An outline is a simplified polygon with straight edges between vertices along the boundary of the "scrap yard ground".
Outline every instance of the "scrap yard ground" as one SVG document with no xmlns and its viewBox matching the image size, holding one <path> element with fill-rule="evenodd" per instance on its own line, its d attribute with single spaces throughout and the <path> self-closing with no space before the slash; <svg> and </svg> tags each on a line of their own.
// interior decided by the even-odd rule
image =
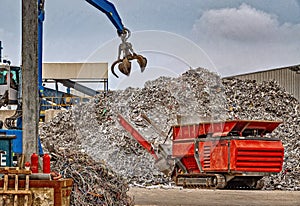
<svg viewBox="0 0 300 206">
<path fill-rule="evenodd" d="M 240 205 L 245 206 L 251 206 L 255 205 L 262 206 L 295 206 L 300 205 L 300 191 L 271 191 L 243 190 L 218 190 L 196 189 L 157 189 L 135 188 L 130 188 L 128 194 L 132 197 L 134 197 L 135 205 L 190 205 L 213 206 L 219 205 L 232 206 L 236 206 Z"/>
</svg>

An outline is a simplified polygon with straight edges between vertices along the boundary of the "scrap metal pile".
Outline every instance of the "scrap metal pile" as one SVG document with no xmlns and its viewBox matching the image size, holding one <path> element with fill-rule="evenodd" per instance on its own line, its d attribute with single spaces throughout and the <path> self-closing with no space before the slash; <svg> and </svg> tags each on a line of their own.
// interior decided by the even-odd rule
<svg viewBox="0 0 300 206">
<path fill-rule="evenodd" d="M 164 133 L 168 133 L 171 125 L 177 124 L 178 116 L 187 117 L 185 122 L 197 122 L 204 120 L 248 119 L 283 120 L 283 124 L 270 135 L 282 139 L 285 149 L 284 172 L 266 179 L 266 189 L 279 189 L 300 190 L 299 139 L 300 124 L 299 107 L 299 102 L 274 82 L 255 83 L 255 81 L 231 79 L 221 80 L 218 75 L 201 68 L 188 71 L 177 78 L 161 77 L 153 81 L 147 82 L 143 88 L 127 88 L 126 90 L 109 92 L 106 96 L 102 95 L 97 96 L 89 103 L 78 105 L 71 110 L 60 114 L 49 123 L 44 124 L 41 130 L 41 137 L 46 150 L 58 155 L 65 151 L 69 151 L 73 154 L 79 152 L 89 162 L 93 162 L 93 166 L 79 162 L 72 157 L 73 171 L 81 172 L 81 178 L 87 177 L 86 185 L 92 184 L 88 171 L 96 168 L 99 162 L 122 177 L 132 185 L 145 186 L 157 184 L 169 184 L 170 180 L 160 172 L 154 165 L 154 158 L 149 154 L 118 124 L 117 117 L 119 113 L 127 119 L 153 144 L 161 143 L 165 140 L 164 136 L 140 117 L 144 114 Z M 58 171 L 64 171 L 62 165 L 70 164 L 66 158 L 58 158 L 54 168 Z M 121 187 L 125 183 L 119 179 Z M 85 191 L 89 192 L 89 186 L 87 186 Z M 74 165 L 79 164 L 78 168 Z M 110 186 L 105 188 L 109 190 Z"/>
<path fill-rule="evenodd" d="M 300 138 L 299 134 L 300 130 L 300 105 L 299 101 L 281 87 L 274 81 L 259 83 L 252 80 L 247 80 L 229 79 L 223 81 L 224 86 L 226 89 L 225 93 L 227 97 L 227 102 L 229 110 L 229 118 L 250 119 L 283 120 L 283 122 L 270 136 L 275 137 L 279 137 L 282 141 L 285 151 L 285 155 L 282 173 L 265 178 L 265 189 L 275 189 L 296 190 L 300 190 Z"/>
<path fill-rule="evenodd" d="M 74 122 L 72 118 L 71 112 L 59 113 L 49 124 L 43 125 L 42 129 L 41 138 L 45 145 L 45 149 L 50 152 L 53 160 L 51 165 L 52 171 L 59 172 L 63 178 L 72 178 L 74 182 L 73 185 L 73 189 L 71 197 L 71 205 L 85 205 L 89 206 L 96 205 L 134 205 L 133 199 L 128 196 L 127 193 L 129 187 L 126 181 L 118 174 L 113 171 L 102 161 L 96 161 L 93 159 L 82 150 L 80 140 L 76 134 L 76 130 Z"/>
</svg>

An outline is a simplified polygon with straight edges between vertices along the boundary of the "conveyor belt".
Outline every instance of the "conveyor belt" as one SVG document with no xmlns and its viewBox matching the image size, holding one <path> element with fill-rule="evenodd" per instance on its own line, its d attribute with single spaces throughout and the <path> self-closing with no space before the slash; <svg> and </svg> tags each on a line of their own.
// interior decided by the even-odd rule
<svg viewBox="0 0 300 206">
<path fill-rule="evenodd" d="M 96 91 L 90 88 L 78 83 L 68 79 L 56 79 L 54 80 L 62 84 L 66 87 L 72 88 L 78 91 L 90 96 L 94 96 L 98 94 L 99 92 Z"/>
</svg>

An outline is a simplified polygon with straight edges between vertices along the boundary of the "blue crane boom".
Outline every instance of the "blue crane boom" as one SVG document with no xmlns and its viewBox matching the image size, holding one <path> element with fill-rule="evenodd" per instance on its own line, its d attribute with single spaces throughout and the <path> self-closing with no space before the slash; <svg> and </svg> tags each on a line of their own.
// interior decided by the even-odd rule
<svg viewBox="0 0 300 206">
<path fill-rule="evenodd" d="M 121 44 L 119 45 L 118 58 L 115 62 L 112 63 L 111 68 L 112 73 L 117 77 L 118 77 L 114 70 L 114 66 L 118 65 L 119 70 L 124 74 L 128 76 L 130 75 L 131 67 L 131 60 L 137 60 L 142 72 L 144 71 L 147 64 L 147 59 L 141 55 L 136 54 L 132 48 L 132 44 L 127 41 L 131 34 L 129 30 L 125 28 L 119 15 L 114 5 L 110 2 L 106 0 L 85 0 L 90 4 L 102 12 L 106 14 L 109 19 L 116 28 L 118 34 L 121 39 Z M 43 41 L 43 22 L 45 17 L 45 13 L 44 8 L 45 0 L 38 0 L 38 67 L 39 73 L 38 77 L 39 89 L 41 93 L 43 92 L 42 79 L 42 53 L 43 47 L 42 49 Z"/>
<path fill-rule="evenodd" d="M 124 32 L 124 27 L 122 23 L 122 21 L 114 5 L 110 2 L 106 0 L 85 0 L 89 3 L 107 15 L 107 16 L 116 28 L 119 35 Z"/>
<path fill-rule="evenodd" d="M 144 71 L 147 64 L 147 59 L 141 55 L 136 54 L 133 49 L 131 43 L 127 42 L 127 41 L 130 36 L 130 31 L 126 28 L 123 26 L 122 21 L 114 5 L 110 2 L 106 0 L 85 0 L 89 3 L 107 15 L 107 16 L 116 28 L 118 34 L 121 39 L 122 42 L 119 47 L 118 58 L 112 65 L 111 68 L 112 73 L 117 77 L 119 76 L 114 72 L 114 68 L 118 63 L 118 67 L 120 71 L 124 74 L 128 76 L 130 75 L 131 67 L 131 60 L 135 60 L 136 59 L 140 67 L 142 72 Z"/>
</svg>

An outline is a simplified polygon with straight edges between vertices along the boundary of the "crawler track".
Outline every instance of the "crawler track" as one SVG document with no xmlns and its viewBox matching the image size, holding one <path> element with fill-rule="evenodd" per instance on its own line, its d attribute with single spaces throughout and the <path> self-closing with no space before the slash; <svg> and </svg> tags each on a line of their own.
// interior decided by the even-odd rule
<svg viewBox="0 0 300 206">
<path fill-rule="evenodd" d="M 185 188 L 194 188 L 213 189 L 220 189 L 225 188 L 226 184 L 226 181 L 224 176 L 219 174 L 181 174 L 176 176 L 176 185 L 181 186 L 182 186 Z"/>
<path fill-rule="evenodd" d="M 264 182 L 258 178 L 258 179 L 249 178 L 245 178 L 245 179 L 240 178 L 237 180 L 233 179 L 233 180 L 226 181 L 226 179 L 224 175 L 220 174 L 178 174 L 175 179 L 176 185 L 181 186 L 185 188 L 189 188 L 214 189 L 225 189 L 244 190 L 242 189 L 251 190 L 259 190 L 263 188 L 264 184 Z"/>
</svg>

